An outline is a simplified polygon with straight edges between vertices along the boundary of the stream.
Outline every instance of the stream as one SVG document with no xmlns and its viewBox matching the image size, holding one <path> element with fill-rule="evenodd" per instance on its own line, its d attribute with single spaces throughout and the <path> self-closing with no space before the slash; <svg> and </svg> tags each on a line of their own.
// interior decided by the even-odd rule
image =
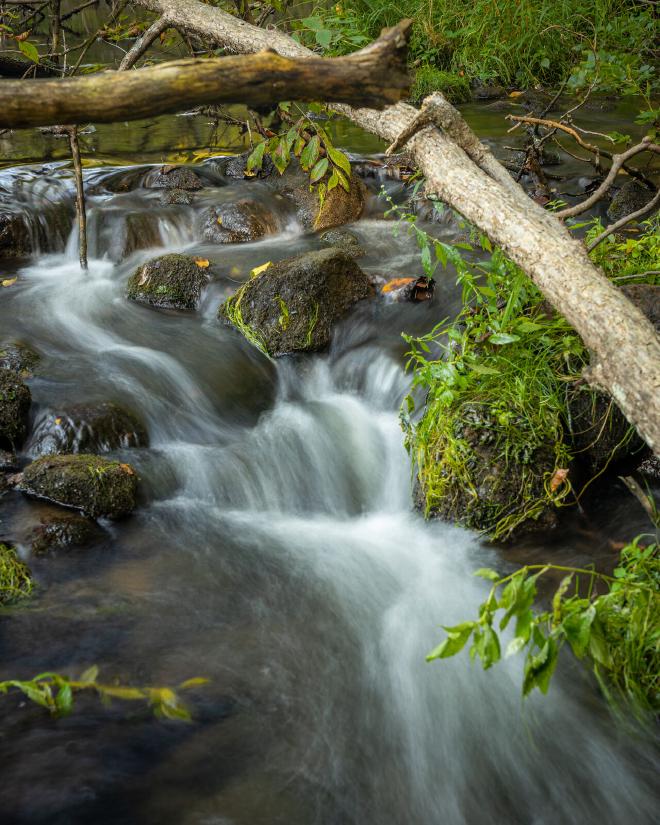
<svg viewBox="0 0 660 825">
<path fill-rule="evenodd" d="M 610 714 L 591 678 L 571 656 L 563 657 L 548 695 L 520 699 L 521 663 L 514 656 L 486 673 L 466 655 L 427 665 L 424 657 L 443 637 L 442 627 L 473 617 L 489 586 L 471 573 L 484 564 L 505 571 L 521 560 L 555 559 L 563 563 L 612 562 L 612 540 L 627 540 L 648 528 L 641 506 L 615 483 L 592 513 L 572 515 L 555 533 L 528 538 L 511 554 L 454 525 L 426 521 L 411 508 L 410 461 L 403 446 L 397 412 L 410 384 L 401 332 L 421 334 L 458 309 L 460 296 L 452 271 L 440 272 L 433 300 L 420 305 L 363 301 L 336 329 L 328 353 L 269 360 L 216 317 L 218 306 L 256 266 L 322 247 L 318 236 L 304 233 L 265 181 L 233 181 L 224 175 L 223 155 L 241 150 L 237 133 L 209 141 L 211 127 L 174 117 L 153 121 L 152 143 L 142 141 L 149 124 L 103 126 L 88 137 L 86 178 L 91 266 L 86 274 L 78 268 L 72 178 L 55 139 L 17 134 L 0 173 L 0 190 L 25 217 L 40 253 L 27 260 L 3 260 L 2 277 L 19 279 L 0 293 L 0 343 L 21 339 L 43 355 L 31 385 L 33 428 L 61 404 L 115 401 L 137 412 L 147 425 L 149 445 L 112 454 L 135 467 L 141 479 L 141 505 L 129 520 L 104 524 L 98 539 L 82 550 L 29 560 L 40 588 L 28 605 L 0 615 L 0 678 L 25 677 L 50 669 L 75 674 L 96 663 L 103 677 L 127 684 L 173 685 L 200 675 L 211 682 L 185 697 L 194 718 L 191 724 L 155 720 L 144 706 L 80 697 L 71 716 L 57 720 L 15 698 L 0 698 L 0 825 L 446 825 L 642 825 L 656 821 L 658 747 L 649 733 Z M 210 260 L 212 277 L 198 313 L 159 311 L 125 300 L 125 283 L 137 265 L 165 251 L 186 251 Z M 421 273 L 416 242 L 383 218 L 382 183 L 400 200 L 402 184 L 374 177 L 366 217 L 350 227 L 367 253 L 359 262 L 364 271 L 399 276 Z M 277 215 L 278 231 L 257 242 L 222 246 L 201 242 L 195 212 L 249 194 Z M 204 145 L 216 147 L 195 166 L 206 183 L 192 207 L 162 205 L 149 177 L 172 154 L 190 162 Z M 11 492 L 0 497 L 0 538 L 11 538 L 26 556 L 30 531 L 52 507 Z M 502 114 L 474 104 L 466 114 L 498 153 L 512 139 L 502 127 Z M 381 143 L 341 121 L 333 134 L 354 160 L 378 156 Z M 462 231 L 453 220 L 433 225 L 435 234 L 451 242 Z M 570 157 L 558 168 L 575 192 L 582 186 Z M 21 459 L 35 457 L 35 443 L 28 438 Z"/>
</svg>

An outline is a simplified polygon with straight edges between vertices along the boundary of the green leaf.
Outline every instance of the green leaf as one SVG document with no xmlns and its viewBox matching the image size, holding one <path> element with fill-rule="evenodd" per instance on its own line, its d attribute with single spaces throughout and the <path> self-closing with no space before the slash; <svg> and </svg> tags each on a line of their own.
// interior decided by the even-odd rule
<svg viewBox="0 0 660 825">
<path fill-rule="evenodd" d="M 327 29 L 324 29 L 316 31 L 315 35 L 317 43 L 324 48 L 328 48 L 331 44 L 333 32 Z"/>
<path fill-rule="evenodd" d="M 27 41 L 19 41 L 18 43 L 20 51 L 29 59 L 35 63 L 39 64 L 40 60 L 38 51 L 34 44 Z"/>
<path fill-rule="evenodd" d="M 469 365 L 471 370 L 477 374 L 486 375 L 499 375 L 501 370 L 478 363 L 470 363 Z"/>
<path fill-rule="evenodd" d="M 352 173 L 350 161 L 346 155 L 341 151 L 331 146 L 327 146 L 327 152 L 332 163 L 344 172 L 349 179 Z"/>
<path fill-rule="evenodd" d="M 210 683 L 210 679 L 203 677 L 194 677 L 184 681 L 179 685 L 179 689 L 188 689 L 199 686 L 202 686 Z"/>
<path fill-rule="evenodd" d="M 553 638 L 548 637 L 538 654 L 531 657 L 526 664 L 523 685 L 523 695 L 526 696 L 536 687 L 540 689 L 543 694 L 547 693 L 550 681 L 556 665 L 558 654 L 558 649 L 556 643 Z"/>
<path fill-rule="evenodd" d="M 55 702 L 57 710 L 60 715 L 66 715 L 71 712 L 73 705 L 73 695 L 71 687 L 68 683 L 62 686 L 56 695 Z"/>
<path fill-rule="evenodd" d="M 253 150 L 248 157 L 246 166 L 247 172 L 252 172 L 261 169 L 265 150 L 266 148 L 266 141 L 263 141 L 255 146 Z"/>
<path fill-rule="evenodd" d="M 80 682 L 96 682 L 99 673 L 99 669 L 97 665 L 92 665 L 84 671 L 80 678 Z"/>
<path fill-rule="evenodd" d="M 314 135 L 309 141 L 306 147 L 303 151 L 300 157 L 300 163 L 304 171 L 308 171 L 313 167 L 319 157 L 320 147 L 320 139 L 318 135 Z"/>
<path fill-rule="evenodd" d="M 310 182 L 315 183 L 322 179 L 326 173 L 329 165 L 328 158 L 321 158 L 314 166 L 310 173 Z M 328 189 L 332 188 L 328 183 Z"/>
<path fill-rule="evenodd" d="M 428 662 L 438 659 L 452 657 L 461 651 L 467 642 L 474 628 L 477 626 L 475 622 L 466 622 L 453 627 L 443 627 L 447 633 L 447 637 L 440 645 L 427 655 L 426 660 Z"/>
<path fill-rule="evenodd" d="M 473 575 L 492 581 L 498 581 L 500 578 L 499 574 L 495 571 L 489 568 L 480 568 L 473 573 Z"/>
<path fill-rule="evenodd" d="M 490 335 L 488 342 L 499 346 L 504 345 L 515 342 L 520 340 L 520 337 L 518 335 L 506 333 L 497 333 Z"/>
<path fill-rule="evenodd" d="M 290 162 L 290 152 L 286 138 L 282 138 L 279 143 L 276 150 L 272 154 L 272 159 L 275 166 L 280 175 L 283 174 Z"/>
<path fill-rule="evenodd" d="M 573 613 L 566 617 L 562 623 L 562 627 L 573 652 L 577 658 L 583 658 L 586 653 L 590 643 L 591 629 L 597 611 L 592 603 L 585 610 Z"/>
<path fill-rule="evenodd" d="M 483 633 L 477 644 L 477 652 L 482 661 L 483 668 L 488 669 L 501 658 L 501 654 L 499 640 L 497 634 L 489 624 L 484 629 Z"/>
</svg>

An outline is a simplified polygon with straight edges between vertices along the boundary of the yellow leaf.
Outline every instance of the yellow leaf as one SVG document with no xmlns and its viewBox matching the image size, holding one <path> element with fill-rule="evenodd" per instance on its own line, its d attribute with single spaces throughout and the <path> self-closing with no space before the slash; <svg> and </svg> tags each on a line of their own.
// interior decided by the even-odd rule
<svg viewBox="0 0 660 825">
<path fill-rule="evenodd" d="M 218 216 L 216 220 L 218 225 L 222 226 L 222 217 L 220 216 Z"/>
<path fill-rule="evenodd" d="M 209 267 L 210 263 L 208 259 L 198 258 L 194 258 L 194 261 L 197 266 L 204 269 Z"/>
<path fill-rule="evenodd" d="M 13 278 L 3 280 L 2 283 L 2 287 L 9 287 L 16 283 L 17 279 L 17 277 L 13 277 Z"/>
<path fill-rule="evenodd" d="M 517 98 L 523 95 L 525 93 L 522 91 L 511 91 L 508 96 L 512 98 Z"/>
<path fill-rule="evenodd" d="M 54 423 L 59 426 L 62 422 L 62 418 L 61 417 L 57 417 L 54 419 Z"/>
<path fill-rule="evenodd" d="M 201 677 L 194 677 L 185 681 L 179 685 L 179 689 L 188 689 L 197 686 L 208 684 L 211 681 L 207 678 Z"/>
<path fill-rule="evenodd" d="M 269 261 L 257 267 L 256 267 L 251 270 L 251 276 L 254 277 L 262 273 L 271 265 L 271 261 Z"/>
<path fill-rule="evenodd" d="M 381 290 L 382 293 L 388 293 L 404 286 L 413 282 L 415 279 L 411 277 L 403 277 L 401 278 L 397 278 L 390 281 L 383 286 Z"/>
</svg>

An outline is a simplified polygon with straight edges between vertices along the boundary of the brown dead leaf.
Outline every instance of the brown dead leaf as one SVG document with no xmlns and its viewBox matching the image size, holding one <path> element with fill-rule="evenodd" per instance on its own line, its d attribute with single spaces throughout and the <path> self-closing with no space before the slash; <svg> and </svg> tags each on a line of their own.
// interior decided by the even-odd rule
<svg viewBox="0 0 660 825">
<path fill-rule="evenodd" d="M 555 492 L 558 488 L 566 482 L 568 476 L 569 470 L 564 468 L 558 468 L 554 473 L 551 479 L 550 484 L 550 488 L 551 492 Z"/>
<path fill-rule="evenodd" d="M 133 469 L 130 465 L 125 463 L 121 463 L 119 467 L 123 470 L 122 471 L 129 475 L 135 475 L 135 471 Z"/>
<path fill-rule="evenodd" d="M 32 30 L 28 30 L 16 35 L 14 39 L 18 42 L 24 42 L 30 35 Z"/>
</svg>

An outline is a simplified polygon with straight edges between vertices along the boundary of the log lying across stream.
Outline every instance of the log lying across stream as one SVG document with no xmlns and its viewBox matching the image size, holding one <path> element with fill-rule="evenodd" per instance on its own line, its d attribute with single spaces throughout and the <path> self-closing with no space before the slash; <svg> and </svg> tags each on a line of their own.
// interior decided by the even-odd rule
<svg viewBox="0 0 660 825">
<path fill-rule="evenodd" d="M 178 60 L 128 72 L 105 72 L 76 78 L 24 80 L 0 80 L 0 128 L 10 128 L 132 120 L 180 111 L 199 105 L 238 102 L 253 107 L 286 99 L 315 101 L 324 99 L 380 107 L 399 101 L 407 93 L 410 83 L 406 67 L 407 44 L 411 22 L 404 21 L 397 26 L 384 31 L 379 39 L 356 53 L 341 58 L 322 58 L 306 53 L 301 57 L 281 56 L 265 43 L 259 53 L 235 57 Z"/>
<path fill-rule="evenodd" d="M 651 324 L 590 260 L 582 243 L 575 239 L 561 221 L 528 198 L 521 187 L 502 184 L 500 175 L 506 172 L 493 157 L 475 163 L 474 136 L 467 138 L 458 113 L 447 103 L 442 130 L 430 125 L 414 135 L 406 146 L 425 177 L 427 193 L 439 197 L 485 233 L 521 267 L 578 332 L 591 353 L 588 381 L 608 392 L 655 453 L 660 455 L 660 339 Z M 195 0 L 133 0 L 137 4 L 158 14 L 181 31 L 193 33 L 229 50 L 248 54 L 269 47 L 286 57 L 305 58 L 313 53 L 280 31 L 261 29 Z M 360 126 L 392 143 L 415 119 L 419 111 L 408 105 L 400 103 L 382 112 L 339 105 L 335 108 Z M 319 86 L 317 99 L 324 97 Z M 457 128 L 450 128 L 453 116 Z M 501 168 L 494 175 L 494 165 Z"/>
</svg>

